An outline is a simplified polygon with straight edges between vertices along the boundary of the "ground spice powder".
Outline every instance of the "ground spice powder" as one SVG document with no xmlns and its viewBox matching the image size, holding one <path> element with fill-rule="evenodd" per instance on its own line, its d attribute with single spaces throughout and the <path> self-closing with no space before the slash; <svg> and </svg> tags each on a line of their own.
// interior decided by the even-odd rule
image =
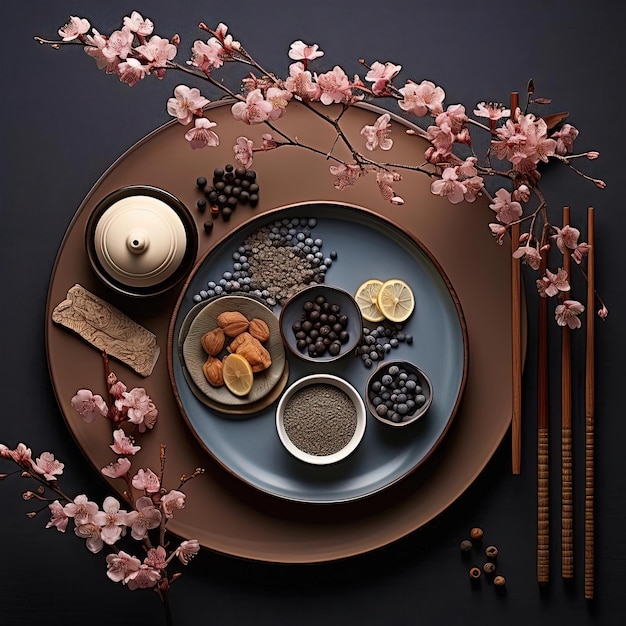
<svg viewBox="0 0 626 626">
<path fill-rule="evenodd" d="M 313 384 L 296 391 L 286 404 L 283 419 L 286 434 L 295 446 L 304 452 L 317 456 L 328 456 L 341 450 L 349 443 L 356 429 L 357 422 L 356 407 L 347 394 L 333 385 L 325 384 Z"/>
</svg>

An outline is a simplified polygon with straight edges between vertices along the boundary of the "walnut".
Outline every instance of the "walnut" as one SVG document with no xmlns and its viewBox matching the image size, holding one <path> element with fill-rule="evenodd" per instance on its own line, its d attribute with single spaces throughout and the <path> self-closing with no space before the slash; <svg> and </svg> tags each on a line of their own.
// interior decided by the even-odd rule
<svg viewBox="0 0 626 626">
<path fill-rule="evenodd" d="M 264 320 L 258 318 L 254 318 L 249 322 L 248 332 L 254 337 L 260 341 L 264 342 L 268 340 L 270 336 L 270 330 L 267 324 Z"/>
<path fill-rule="evenodd" d="M 224 347 L 225 343 L 225 334 L 223 330 L 218 327 L 204 334 L 201 339 L 202 346 L 206 353 L 213 356 L 218 355 Z"/>
<path fill-rule="evenodd" d="M 217 322 L 219 326 L 228 337 L 235 337 L 246 331 L 248 329 L 249 323 L 248 319 L 241 313 L 237 311 L 226 311 L 217 316 Z"/>
<path fill-rule="evenodd" d="M 228 348 L 229 351 L 239 354 L 245 358 L 249 363 L 253 372 L 256 373 L 269 368 L 272 362 L 270 353 L 261 343 L 261 342 L 249 333 L 245 332 L 235 338 Z"/>
<path fill-rule="evenodd" d="M 223 364 L 221 360 L 213 356 L 209 356 L 202 368 L 204 374 L 210 384 L 215 387 L 220 387 L 224 384 L 223 373 Z"/>
</svg>

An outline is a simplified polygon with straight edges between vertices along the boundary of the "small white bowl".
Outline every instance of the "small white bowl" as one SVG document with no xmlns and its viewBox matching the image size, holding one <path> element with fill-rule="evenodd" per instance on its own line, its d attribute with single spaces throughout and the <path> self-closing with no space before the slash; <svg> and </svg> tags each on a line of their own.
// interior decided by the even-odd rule
<svg viewBox="0 0 626 626">
<path fill-rule="evenodd" d="M 282 396 L 277 407 L 276 418 L 276 426 L 279 437 L 286 450 L 298 459 L 312 465 L 329 465 L 345 459 L 355 451 L 363 437 L 366 425 L 366 411 L 364 403 L 359 393 L 350 383 L 336 376 L 329 374 L 314 374 L 300 379 L 291 385 Z M 327 454 L 306 451 L 297 446 L 288 434 L 290 427 L 285 425 L 285 413 L 288 405 L 292 399 L 307 388 L 314 385 L 325 385 L 334 387 L 345 394 L 353 404 L 356 412 L 356 423 L 353 434 L 338 450 L 334 450 L 335 446 L 327 446 L 334 451 Z M 337 425 L 320 423 L 320 432 L 316 432 L 315 428 L 311 428 L 303 437 L 321 437 L 322 449 L 328 444 L 328 426 L 336 429 Z M 315 414 L 309 401 L 307 410 L 310 416 Z"/>
</svg>

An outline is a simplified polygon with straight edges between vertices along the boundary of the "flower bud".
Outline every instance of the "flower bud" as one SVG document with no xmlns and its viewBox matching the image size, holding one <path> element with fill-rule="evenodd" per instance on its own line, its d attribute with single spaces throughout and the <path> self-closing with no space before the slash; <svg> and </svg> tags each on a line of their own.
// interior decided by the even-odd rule
<svg viewBox="0 0 626 626">
<path fill-rule="evenodd" d="M 598 158 L 599 156 L 599 152 L 597 151 L 588 151 L 586 155 L 588 159 L 593 160 Z"/>
<path fill-rule="evenodd" d="M 602 307 L 597 313 L 600 318 L 604 320 L 608 315 L 608 309 L 603 305 Z"/>
<path fill-rule="evenodd" d="M 605 189 L 606 187 L 606 183 L 603 181 L 599 179 L 594 179 L 593 181 L 596 186 L 601 189 Z"/>
</svg>

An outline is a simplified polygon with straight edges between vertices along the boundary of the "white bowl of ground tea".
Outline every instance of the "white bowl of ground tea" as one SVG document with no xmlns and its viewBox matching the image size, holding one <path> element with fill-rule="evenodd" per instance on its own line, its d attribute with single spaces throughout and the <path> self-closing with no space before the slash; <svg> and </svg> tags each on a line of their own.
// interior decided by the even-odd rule
<svg viewBox="0 0 626 626">
<path fill-rule="evenodd" d="M 276 418 L 276 426 L 279 437 L 286 450 L 299 460 L 315 465 L 326 465 L 338 462 L 352 454 L 361 441 L 365 431 L 366 421 L 366 412 L 364 403 L 360 395 L 350 383 L 336 376 L 328 374 L 315 374 L 302 378 L 294 383 L 285 391 L 278 404 Z"/>
</svg>

